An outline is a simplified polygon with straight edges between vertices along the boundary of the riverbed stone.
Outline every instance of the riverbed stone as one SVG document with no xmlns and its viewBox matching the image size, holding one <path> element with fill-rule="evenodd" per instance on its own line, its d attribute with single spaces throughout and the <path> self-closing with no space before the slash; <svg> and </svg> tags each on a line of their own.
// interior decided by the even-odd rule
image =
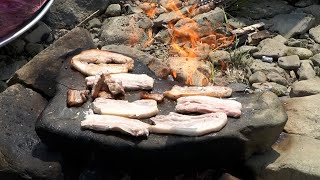
<svg viewBox="0 0 320 180">
<path fill-rule="evenodd" d="M 132 15 L 112 17 L 107 19 L 103 22 L 101 36 L 101 41 L 102 41 L 104 45 L 109 45 L 114 44 L 121 45 L 140 46 L 144 44 L 144 42 L 148 40 L 147 30 L 152 27 L 152 21 L 146 16 L 142 14 L 132 14 Z"/>
<path fill-rule="evenodd" d="M 256 83 L 262 83 L 267 81 L 267 77 L 266 76 L 263 72 L 259 71 L 258 71 L 254 73 L 249 77 L 249 81 L 251 84 Z"/>
<path fill-rule="evenodd" d="M 311 60 L 303 60 L 302 62 L 301 60 L 301 65 L 297 72 L 297 73 L 299 76 L 299 80 L 305 80 L 312 79 L 314 78 L 316 74 L 314 68 L 313 69 L 313 64 Z"/>
<path fill-rule="evenodd" d="M 313 52 L 310 50 L 306 48 L 295 47 L 292 47 L 288 48 L 287 54 L 288 56 L 293 55 L 298 55 L 301 61 L 302 60 L 306 60 L 313 56 Z"/>
<path fill-rule="evenodd" d="M 82 49 L 87 49 L 95 47 L 89 32 L 87 30 L 80 28 L 76 28 L 71 31 L 53 43 L 53 44 L 37 55 L 30 61 L 25 65 L 17 71 L 15 73 L 12 78 L 9 79 L 8 84 L 11 85 L 17 83 L 21 83 L 36 90 L 44 95 L 49 97 L 53 97 L 55 93 L 55 87 L 57 83 L 55 79 L 59 74 L 60 69 L 62 65 L 62 62 L 66 60 L 66 57 L 73 55 L 77 52 Z"/>
<path fill-rule="evenodd" d="M 287 79 L 283 77 L 279 74 L 275 72 L 269 72 L 271 73 L 267 74 L 267 79 L 268 81 L 277 83 L 284 86 L 287 86 L 289 83 Z"/>
<path fill-rule="evenodd" d="M 219 62 L 222 61 L 230 61 L 231 57 L 230 53 L 226 51 L 222 50 L 216 50 L 209 53 L 209 55 L 210 61 L 215 65 L 219 65 Z"/>
<path fill-rule="evenodd" d="M 111 16 L 117 16 L 121 15 L 121 8 L 120 4 L 110 4 L 107 9 L 105 13 L 106 15 Z"/>
<path fill-rule="evenodd" d="M 288 70 L 297 70 L 300 66 L 301 63 L 298 55 L 294 55 L 290 56 L 280 57 L 278 60 L 278 65 L 282 68 Z"/>
<path fill-rule="evenodd" d="M 320 125 L 319 121 L 320 113 L 320 94 L 316 94 L 316 95 L 307 96 L 303 97 L 296 97 L 287 99 L 283 101 L 284 105 L 285 108 L 288 115 L 288 121 L 284 129 L 287 133 L 304 135 L 307 136 L 315 138 L 320 139 Z"/>
<path fill-rule="evenodd" d="M 284 42 L 282 42 L 278 40 L 279 38 L 274 37 L 276 38 L 268 38 L 264 40 L 261 41 L 258 46 L 261 49 L 257 52 L 253 53 L 253 57 L 261 59 L 263 55 L 264 56 L 271 57 L 275 59 L 276 60 L 280 57 L 285 56 L 287 52 L 288 47 L 284 45 L 285 39 Z"/>
<path fill-rule="evenodd" d="M 40 22 L 36 25 L 38 26 L 24 37 L 24 38 L 27 42 L 32 43 L 39 43 L 43 41 L 44 40 L 43 37 L 48 35 L 52 30 L 49 26 L 42 22 Z"/>
<path fill-rule="evenodd" d="M 252 153 L 257 152 L 263 152 L 270 148 L 277 138 L 282 130 L 287 120 L 287 116 L 278 97 L 273 92 L 267 92 L 260 94 L 250 95 L 241 93 L 239 94 L 234 93 L 233 97 L 243 105 L 242 116 L 238 119 L 229 118 L 229 122 L 220 132 L 214 133 L 199 137 L 190 137 L 171 135 L 165 135 L 151 134 L 145 138 L 133 137 L 116 132 L 108 132 L 98 133 L 93 131 L 81 129 L 80 124 L 91 107 L 91 101 L 86 102 L 83 106 L 68 108 L 66 104 L 66 93 L 68 88 L 62 85 L 57 85 L 59 90 L 48 106 L 43 112 L 36 125 L 36 130 L 40 138 L 48 145 L 60 149 L 76 150 L 78 152 L 88 153 L 95 152 L 95 157 L 99 159 L 107 158 L 109 165 L 115 168 L 128 169 L 131 171 L 137 170 L 138 166 L 132 166 L 138 161 L 149 165 L 144 169 L 150 172 L 155 171 L 162 163 L 167 162 L 170 158 L 170 163 L 164 168 L 171 171 L 178 169 L 186 169 L 191 168 L 187 162 L 196 162 L 197 167 L 210 165 L 229 165 L 249 158 Z M 171 88 L 174 85 L 179 83 L 168 80 L 159 79 L 139 61 L 136 61 L 135 68 L 133 73 L 145 73 L 155 79 L 153 91 L 160 93 Z M 75 72 L 69 72 L 69 66 L 65 64 L 59 80 L 77 89 L 81 89 L 85 88 L 84 77 Z M 167 114 L 174 111 L 175 102 L 167 99 L 164 102 L 159 104 L 160 114 Z M 124 97 L 131 101 L 139 99 L 139 92 L 131 92 Z M 65 72 L 69 76 L 63 75 Z M 237 149 L 236 153 L 233 149 Z M 211 159 L 215 159 L 214 163 Z"/>
<path fill-rule="evenodd" d="M 252 84 L 252 88 L 257 92 L 263 92 L 270 91 L 274 93 L 278 96 L 283 96 L 287 95 L 287 90 L 286 86 L 284 86 L 274 82 L 266 82 L 264 83 L 256 83 Z"/>
<path fill-rule="evenodd" d="M 273 145 L 271 150 L 266 153 L 258 155 L 253 156 L 247 163 L 248 166 L 252 168 L 256 175 L 256 179 L 271 180 L 303 180 L 301 179 L 307 180 L 320 179 L 320 140 L 314 139 L 309 137 L 291 134 L 282 134 L 282 135 L 276 144 Z"/>
<path fill-rule="evenodd" d="M 318 43 L 320 43 L 320 25 L 319 25 L 315 27 L 311 29 L 310 29 L 309 33 L 312 38 Z"/>
<path fill-rule="evenodd" d="M 312 79 L 306 80 L 298 81 L 293 84 L 292 87 L 290 94 L 291 97 L 297 97 L 313 95 L 318 94 L 320 93 L 320 78 L 317 77 Z"/>
<path fill-rule="evenodd" d="M 62 180 L 62 174 L 60 162 L 60 157 L 58 153 L 50 152 L 46 146 L 40 140 L 35 131 L 35 123 L 38 117 L 45 108 L 47 104 L 47 100 L 37 93 L 30 89 L 26 88 L 19 84 L 16 84 L 9 87 L 3 92 L 0 95 L 0 137 L 1 135 L 0 144 L 0 179 L 33 179 Z"/>
<path fill-rule="evenodd" d="M 270 23 L 272 24 L 271 29 L 273 31 L 277 32 L 286 38 L 289 38 L 303 34 L 309 31 L 309 29 L 313 26 L 315 22 L 315 18 L 311 15 L 303 13 L 291 13 L 289 14 L 281 14 L 276 16 L 271 19 Z"/>
<path fill-rule="evenodd" d="M 309 59 L 312 60 L 312 61 L 315 67 L 316 66 L 320 66 L 320 52 L 319 54 L 315 54 L 314 56 Z"/>
</svg>

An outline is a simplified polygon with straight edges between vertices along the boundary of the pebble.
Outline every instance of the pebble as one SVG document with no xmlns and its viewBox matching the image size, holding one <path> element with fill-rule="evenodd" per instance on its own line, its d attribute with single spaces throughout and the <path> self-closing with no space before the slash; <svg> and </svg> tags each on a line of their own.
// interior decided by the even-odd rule
<svg viewBox="0 0 320 180">
<path fill-rule="evenodd" d="M 290 56 L 280 57 L 278 60 L 278 65 L 282 68 L 288 70 L 295 70 L 299 68 L 300 67 L 300 63 L 301 63 L 298 55 L 294 55 Z"/>
<path fill-rule="evenodd" d="M 44 48 L 42 44 L 34 43 L 28 43 L 25 47 L 26 52 L 30 55 L 33 56 L 37 55 L 39 53 L 43 50 L 44 50 Z"/>
<path fill-rule="evenodd" d="M 219 65 L 219 61 L 230 61 L 231 57 L 229 52 L 222 50 L 214 50 L 216 51 L 211 51 L 209 54 L 210 61 L 215 65 Z"/>
<path fill-rule="evenodd" d="M 111 16 L 120 16 L 121 14 L 121 6 L 118 4 L 110 4 L 107 9 L 105 13 L 106 15 Z"/>
<path fill-rule="evenodd" d="M 300 60 L 304 60 L 308 59 L 313 56 L 313 52 L 310 50 L 305 48 L 295 47 L 290 47 L 289 49 L 288 47 L 287 54 L 288 56 L 293 55 L 298 55 L 300 59 Z"/>
<path fill-rule="evenodd" d="M 266 76 L 263 72 L 259 71 L 258 71 L 254 73 L 250 76 L 249 81 L 251 84 L 258 83 L 262 83 L 267 81 L 267 77 Z"/>
<path fill-rule="evenodd" d="M 88 29 L 96 28 L 101 27 L 102 23 L 101 22 L 98 18 L 93 18 L 95 19 L 91 19 L 88 23 Z"/>
<path fill-rule="evenodd" d="M 301 60 L 301 65 L 297 73 L 298 73 L 299 77 L 299 80 L 304 80 L 313 79 L 315 77 L 315 73 L 314 69 L 312 65 L 312 61 L 310 60 L 303 60 L 302 62 Z"/>
<path fill-rule="evenodd" d="M 40 22 L 36 28 L 24 37 L 27 42 L 32 43 L 38 43 L 43 41 L 43 37 L 48 34 L 52 31 L 51 28 L 44 23 L 42 22 Z"/>
</svg>

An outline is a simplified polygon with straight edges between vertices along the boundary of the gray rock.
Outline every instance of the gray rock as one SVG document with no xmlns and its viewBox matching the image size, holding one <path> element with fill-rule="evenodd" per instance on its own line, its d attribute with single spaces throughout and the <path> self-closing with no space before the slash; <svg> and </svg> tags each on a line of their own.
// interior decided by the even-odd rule
<svg viewBox="0 0 320 180">
<path fill-rule="evenodd" d="M 159 15 L 157 18 L 153 20 L 154 26 L 159 27 L 161 27 L 163 24 L 174 23 L 180 20 L 181 18 L 181 13 L 180 13 L 176 11 L 172 11 L 170 12 L 164 13 Z"/>
<path fill-rule="evenodd" d="M 284 105 L 287 113 L 288 115 L 288 121 L 285 127 L 285 131 L 288 133 L 293 134 L 298 134 L 320 139 L 320 124 L 318 123 L 320 110 L 320 94 L 316 94 L 318 95 L 313 95 L 309 96 L 301 97 L 290 98 L 284 101 Z"/>
<path fill-rule="evenodd" d="M 288 38 L 300 35 L 305 33 L 309 31 L 309 29 L 313 26 L 315 22 L 315 18 L 311 15 L 303 13 L 293 13 L 289 14 L 281 14 L 276 16 L 271 19 L 270 23 L 272 24 L 271 29 L 271 30 L 279 33 L 286 38 Z"/>
<path fill-rule="evenodd" d="M 305 61 L 301 61 L 301 65 L 299 69 L 298 70 L 297 74 L 299 75 L 299 80 L 304 80 L 313 79 L 315 77 L 315 73 L 312 63 L 312 61 L 308 60 L 303 60 Z"/>
<path fill-rule="evenodd" d="M 215 65 L 219 65 L 219 61 L 230 61 L 231 57 L 229 52 L 222 50 L 214 50 L 216 51 L 211 51 L 209 54 L 210 61 Z"/>
<path fill-rule="evenodd" d="M 300 60 L 304 60 L 308 59 L 313 56 L 312 50 L 311 52 L 309 49 L 297 47 L 290 47 L 289 49 L 288 47 L 287 54 L 288 56 L 293 55 L 298 55 L 300 59 Z"/>
<path fill-rule="evenodd" d="M 295 82 L 292 86 L 292 88 L 290 92 L 290 97 L 297 97 L 313 95 L 318 94 L 320 93 L 320 79 L 316 77 L 317 78 L 312 79 L 299 81 Z"/>
<path fill-rule="evenodd" d="M 309 33 L 312 38 L 318 43 L 320 43 L 320 25 L 319 25 L 315 27 L 310 29 Z"/>
<path fill-rule="evenodd" d="M 149 18 L 142 14 L 131 14 L 133 15 L 113 17 L 106 19 L 103 23 L 101 35 L 101 39 L 104 43 L 104 45 L 116 44 L 129 45 L 140 45 L 144 43 L 148 38 L 146 31 L 152 26 L 152 22 Z"/>
<path fill-rule="evenodd" d="M 156 76 L 161 78 L 165 78 L 169 75 L 170 71 L 169 67 L 160 59 L 157 58 L 149 54 L 128 46 L 120 45 L 107 45 L 109 46 L 104 46 L 100 49 L 105 50 L 106 50 L 118 53 L 123 54 L 130 57 L 134 59 L 138 59 L 139 60 L 155 73 Z"/>
<path fill-rule="evenodd" d="M 81 22 L 86 18 L 91 15 L 98 10 L 102 10 L 106 9 L 110 2 L 110 0 L 76 0 L 78 1 L 72 0 L 55 0 L 52 6 L 51 6 L 44 19 L 44 22 L 52 28 L 55 29 L 70 29 L 74 28 L 77 24 Z"/>
<path fill-rule="evenodd" d="M 271 73 L 267 74 L 267 80 L 273 82 L 274 82 L 281 85 L 287 86 L 289 83 L 286 79 L 287 78 L 282 77 L 280 74 L 273 72 L 269 72 Z"/>
<path fill-rule="evenodd" d="M 314 56 L 309 59 L 312 60 L 313 64 L 316 66 L 320 66 L 320 52 L 319 54 L 315 54 Z"/>
<path fill-rule="evenodd" d="M 288 13 L 295 7 L 290 6 L 286 1 L 272 0 L 268 0 L 270 1 L 248 1 L 245 6 L 240 6 L 238 10 L 237 8 L 236 14 L 243 17 L 249 17 L 253 19 L 260 19 L 269 18 L 273 17 L 278 14 L 283 14 Z"/>
<path fill-rule="evenodd" d="M 121 14 L 121 6 L 118 4 L 110 4 L 107 9 L 105 13 L 106 15 L 111 16 L 120 16 Z"/>
<path fill-rule="evenodd" d="M 43 37 L 44 37 L 50 33 L 52 31 L 51 28 L 44 23 L 40 22 L 37 27 L 24 37 L 25 40 L 30 43 L 38 43 L 43 41 L 44 40 Z"/>
<path fill-rule="evenodd" d="M 217 27 L 222 23 L 225 21 L 225 16 L 224 11 L 220 8 L 218 7 L 213 10 L 209 11 L 210 12 L 200 14 L 192 18 L 194 20 L 195 20 L 200 27 L 203 26 L 208 26 L 208 22 L 211 26 L 212 27 Z"/>
<path fill-rule="evenodd" d="M 25 46 L 25 50 L 29 55 L 34 56 L 38 54 L 39 53 L 44 50 L 44 46 L 42 44 L 34 43 L 29 43 Z"/>
<path fill-rule="evenodd" d="M 4 81 L 0 81 L 0 93 L 7 89 L 8 86 L 7 85 Z"/>
<path fill-rule="evenodd" d="M 263 72 L 259 71 L 258 71 L 254 73 L 249 77 L 249 80 L 250 84 L 257 83 L 262 83 L 267 81 L 267 77 L 266 76 Z"/>
<path fill-rule="evenodd" d="M 294 55 L 290 56 L 280 57 L 278 60 L 278 64 L 281 68 L 289 70 L 297 70 L 300 66 L 301 63 L 298 55 Z"/>
<path fill-rule="evenodd" d="M 58 40 L 53 44 L 43 51 L 37 55 L 30 61 L 24 66 L 16 72 L 12 78 L 8 82 L 8 84 L 11 85 L 19 82 L 27 85 L 27 86 L 37 90 L 37 92 L 40 92 L 49 97 L 54 96 L 55 92 L 55 88 L 57 83 L 55 79 L 59 75 L 59 71 L 63 64 L 62 62 L 68 61 L 67 58 L 68 58 L 80 50 L 85 49 L 94 48 L 94 45 L 90 36 L 89 32 L 81 28 L 76 28 Z M 72 86 L 66 85 L 70 87 Z"/>
<path fill-rule="evenodd" d="M 101 22 L 98 18 L 94 18 L 89 21 L 88 22 L 88 29 L 96 28 L 101 27 L 102 23 Z"/>
<path fill-rule="evenodd" d="M 231 88 L 233 92 L 244 92 L 248 90 L 249 89 L 249 85 L 242 83 L 229 83 L 231 84 L 227 84 L 229 85 L 227 86 Z"/>
<path fill-rule="evenodd" d="M 283 77 L 285 78 L 289 77 L 289 76 L 284 69 L 281 68 L 274 63 L 269 63 L 263 62 L 259 60 L 256 60 L 251 64 L 250 69 L 253 73 L 260 71 L 264 73 L 265 74 L 269 74 L 270 72 L 274 72 L 279 74 Z"/>
<path fill-rule="evenodd" d="M 274 93 L 278 96 L 283 96 L 287 95 L 287 88 L 285 86 L 278 84 L 274 82 L 267 82 L 265 83 L 256 83 L 252 84 L 252 88 L 257 92 L 261 92 L 270 91 Z"/>
<path fill-rule="evenodd" d="M 23 53 L 26 43 L 23 39 L 19 38 L 15 40 L 7 45 L 9 48 L 13 50 L 15 54 L 19 54 Z"/>
<path fill-rule="evenodd" d="M 258 47 L 261 48 L 258 52 L 253 53 L 253 57 L 258 58 L 262 58 L 262 56 L 273 57 L 274 59 L 278 59 L 278 58 L 286 55 L 288 47 L 284 45 L 285 40 L 278 41 L 283 38 L 280 37 L 276 38 L 268 38 L 260 42 Z"/>
<path fill-rule="evenodd" d="M 60 159 L 57 153 L 53 153 L 48 151 L 46 146 L 41 142 L 35 131 L 35 123 L 38 117 L 47 105 L 47 100 L 45 99 L 39 94 L 18 84 L 8 87 L 1 95 L 0 93 L 0 136 L 2 137 L 0 140 L 0 160 L 0 175 L 1 179 L 47 179 L 49 180 L 62 179 L 61 164 L 57 161 Z"/>
<path fill-rule="evenodd" d="M 0 80 L 7 80 L 13 76 L 15 72 L 27 63 L 27 61 L 26 60 L 23 60 L 19 61 L 13 61 L 12 63 L 8 64 L 7 64 L 4 66 L 0 68 Z"/>
<path fill-rule="evenodd" d="M 293 70 L 289 72 L 290 76 L 290 78 L 292 79 L 292 83 L 293 82 L 297 80 L 297 76 L 295 72 L 295 70 L 294 72 Z"/>
<path fill-rule="evenodd" d="M 320 141 L 315 139 L 303 136 L 288 134 L 283 134 L 277 143 L 273 145 L 272 150 L 260 155 L 255 155 L 246 163 L 257 175 L 256 179 L 271 180 L 311 180 L 320 179 L 320 167 L 319 163 L 320 155 Z"/>
<path fill-rule="evenodd" d="M 243 116 L 238 119 L 230 118 L 227 125 L 219 132 L 196 138 L 180 136 L 151 134 L 146 138 L 138 138 L 125 135 L 115 132 L 96 133 L 96 132 L 81 129 L 80 123 L 86 113 L 90 108 L 91 101 L 78 108 L 67 108 L 65 101 L 67 87 L 58 84 L 59 91 L 42 114 L 43 116 L 38 120 L 36 129 L 41 138 L 47 143 L 53 145 L 58 148 L 81 151 L 85 152 L 98 151 L 103 153 L 95 154 L 97 159 L 103 159 L 107 157 L 114 167 L 130 167 L 131 170 L 137 159 L 141 163 L 148 163 L 148 165 L 144 170 L 153 170 L 168 159 L 173 160 L 164 168 L 185 168 L 191 164 L 186 163 L 192 161 L 201 165 L 212 164 L 212 159 L 215 159 L 214 164 L 228 164 L 241 159 L 247 159 L 253 152 L 262 152 L 269 148 L 275 141 L 284 127 L 287 117 L 280 101 L 274 93 L 268 92 L 257 95 L 246 95 L 242 94 L 234 97 L 243 104 Z M 84 77 L 75 72 L 72 72 L 72 77 L 61 76 L 61 81 L 77 89 L 82 89 L 84 86 Z M 162 92 L 171 88 L 173 83 L 170 81 L 156 79 L 154 91 Z M 165 104 L 159 105 L 160 111 L 163 115 L 174 110 L 175 102 L 167 100 Z M 142 69 L 134 73 L 146 72 L 149 76 L 149 71 L 140 64 L 136 66 Z M 138 99 L 133 93 L 129 98 Z M 150 73 L 151 77 L 156 77 Z M 76 82 L 78 87 L 74 87 Z M 237 149 L 236 154 L 233 149 Z M 149 161 L 152 156 L 153 161 Z M 52 119 L 60 119 L 57 121 Z"/>
<path fill-rule="evenodd" d="M 303 8 L 300 9 L 301 11 L 302 12 L 313 15 L 314 16 L 316 20 L 315 19 L 315 24 L 319 24 L 320 22 L 320 10 L 319 12 L 320 5 L 313 5 Z"/>
<path fill-rule="evenodd" d="M 251 54 L 259 51 L 259 48 L 255 47 L 257 46 L 252 46 L 244 45 L 234 50 L 232 54 L 236 55 L 237 57 L 238 53 L 240 56 L 240 54 L 244 54 L 248 53 Z"/>
<path fill-rule="evenodd" d="M 301 7 L 306 7 L 317 3 L 317 0 L 300 0 L 294 4 L 296 5 L 294 6 Z"/>
</svg>

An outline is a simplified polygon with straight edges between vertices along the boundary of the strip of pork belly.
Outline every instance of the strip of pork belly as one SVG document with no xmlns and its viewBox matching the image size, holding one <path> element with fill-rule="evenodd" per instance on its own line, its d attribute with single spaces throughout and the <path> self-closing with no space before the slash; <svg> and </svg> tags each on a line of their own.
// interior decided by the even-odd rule
<svg viewBox="0 0 320 180">
<path fill-rule="evenodd" d="M 236 117 L 240 117 L 241 113 L 242 106 L 240 102 L 234 100 L 222 99 L 213 97 L 203 96 L 190 96 L 186 97 L 182 97 L 178 99 L 177 100 L 177 104 L 175 109 L 177 112 L 184 113 L 206 113 L 219 112 L 223 112 L 227 114 L 227 116 Z"/>
<path fill-rule="evenodd" d="M 110 115 L 102 115 L 92 114 L 86 116 L 85 120 L 81 121 L 81 127 L 85 129 L 89 129 L 99 131 L 117 131 L 134 136 L 147 136 L 149 135 L 149 131 L 148 129 L 150 125 L 148 124 L 135 119 L 131 119 L 123 117 Z"/>
<path fill-rule="evenodd" d="M 120 73 L 124 73 L 128 72 L 128 66 L 125 64 L 94 64 L 89 62 L 81 61 L 76 61 L 72 60 L 71 63 L 74 68 L 79 71 L 83 74 L 87 76 L 90 76 L 100 74 L 102 73 L 107 74 Z"/>
<path fill-rule="evenodd" d="M 185 86 L 181 87 L 181 86 L 176 85 L 169 91 L 164 92 L 164 95 L 169 98 L 175 100 L 181 97 L 190 96 L 198 96 L 196 95 L 215 97 L 230 97 L 232 93 L 232 89 L 228 87 L 218 86 L 207 86 L 203 87 L 191 86 Z"/>
<path fill-rule="evenodd" d="M 154 79 L 151 77 L 145 74 L 138 74 L 124 73 L 120 73 L 118 74 L 114 74 L 104 75 L 107 76 L 112 81 L 116 82 L 121 83 L 122 87 L 126 90 L 149 90 L 153 88 L 154 84 Z M 100 76 L 89 76 L 85 78 L 85 79 L 87 86 L 91 86 L 96 82 L 98 81 L 99 77 Z"/>
<path fill-rule="evenodd" d="M 184 115 L 172 112 L 167 115 L 158 115 L 150 119 L 156 124 L 149 127 L 150 133 L 171 134 L 190 136 L 201 136 L 206 134 L 215 132 L 219 131 L 226 125 L 227 121 L 227 114 L 220 112 L 216 113 L 212 113 L 194 116 L 188 115 Z"/>
<path fill-rule="evenodd" d="M 134 60 L 131 58 L 127 56 L 120 54 L 104 50 L 94 49 L 89 49 L 91 50 L 87 50 L 83 51 L 79 54 L 73 57 L 72 60 L 77 61 L 83 61 L 98 64 L 127 64 L 128 69 L 131 70 L 133 69 L 134 65 Z"/>
<path fill-rule="evenodd" d="M 157 102 L 154 100 L 139 100 L 131 102 L 129 102 L 125 100 L 119 100 L 100 98 L 96 98 L 93 102 L 93 111 L 98 114 L 107 115 L 113 115 L 131 118 L 135 118 L 139 119 L 148 118 L 152 117 L 158 114 L 159 111 L 157 106 Z"/>
</svg>

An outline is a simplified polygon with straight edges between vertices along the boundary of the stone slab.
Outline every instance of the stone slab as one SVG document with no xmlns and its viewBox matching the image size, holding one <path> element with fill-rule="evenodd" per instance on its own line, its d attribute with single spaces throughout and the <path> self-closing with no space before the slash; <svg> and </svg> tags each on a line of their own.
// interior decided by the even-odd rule
<svg viewBox="0 0 320 180">
<path fill-rule="evenodd" d="M 283 134 L 279 142 L 274 145 L 272 150 L 266 153 L 259 155 L 254 156 L 249 160 L 247 164 L 253 169 L 257 176 L 256 180 L 257 179 L 270 180 L 314 180 L 320 179 L 320 141 L 309 137 L 294 135 Z"/>
<path fill-rule="evenodd" d="M 8 88 L 0 94 L 0 142 L 0 179 L 46 179 L 51 180 L 62 179 L 61 167 L 58 154 L 49 152 L 47 148 L 40 140 L 35 131 L 35 123 L 38 117 L 47 104 L 47 100 L 45 99 L 39 94 L 19 84 L 16 84 Z"/>
<path fill-rule="evenodd" d="M 298 134 L 316 138 L 320 139 L 320 94 L 316 95 L 311 96 L 291 98 L 284 101 L 284 106 L 288 115 L 288 121 L 284 129 L 287 133 Z"/>
<path fill-rule="evenodd" d="M 105 158 L 112 167 L 129 168 L 130 170 L 142 168 L 135 166 L 137 162 L 149 165 L 144 167 L 144 170 L 153 171 L 163 163 L 168 165 L 162 168 L 170 170 L 174 169 L 191 168 L 189 162 L 194 161 L 197 166 L 215 166 L 213 165 L 225 166 L 245 160 L 254 152 L 262 152 L 269 149 L 283 129 L 287 119 L 287 116 L 278 97 L 274 94 L 270 92 L 257 95 L 245 95 L 241 93 L 233 97 L 243 103 L 243 113 L 240 119 L 234 119 L 230 118 L 228 124 L 219 133 L 212 133 L 205 136 L 197 137 L 189 137 L 169 135 L 162 135 L 152 134 L 145 138 L 135 138 L 115 132 L 108 132 L 98 133 L 93 131 L 81 129 L 80 124 L 84 117 L 91 107 L 91 101 L 78 108 L 68 108 L 66 105 L 66 92 L 70 86 L 76 89 L 85 89 L 84 77 L 80 74 L 70 69 L 70 64 L 64 64 L 60 73 L 58 91 L 56 95 L 51 101 L 36 124 L 36 130 L 41 139 L 47 144 L 63 150 L 67 149 L 70 150 L 81 151 L 86 153 L 99 152 L 95 157 L 101 159 Z M 155 85 L 153 91 L 160 92 L 171 88 L 175 83 L 171 81 L 167 81 L 156 78 L 152 72 L 142 63 L 136 61 L 134 73 L 146 73 L 156 79 Z M 167 114 L 171 111 L 174 111 L 175 102 L 166 99 L 163 103 L 158 105 L 161 114 Z M 137 92 L 133 92 L 126 95 L 126 99 L 131 101 L 139 98 Z"/>
</svg>

